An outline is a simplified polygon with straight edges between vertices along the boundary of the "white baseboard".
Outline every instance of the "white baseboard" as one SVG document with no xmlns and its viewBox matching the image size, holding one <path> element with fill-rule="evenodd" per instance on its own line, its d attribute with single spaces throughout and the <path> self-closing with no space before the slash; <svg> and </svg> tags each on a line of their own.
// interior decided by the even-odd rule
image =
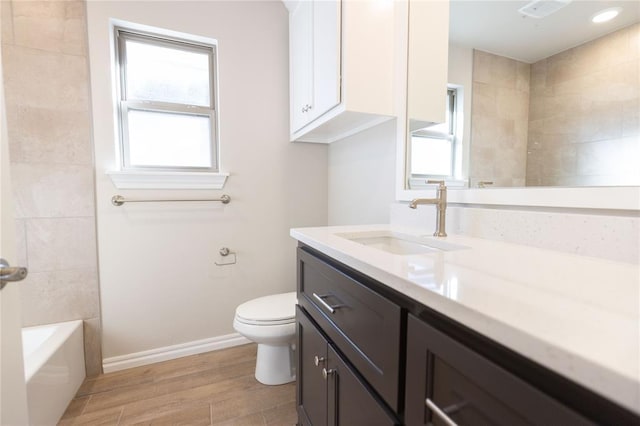
<svg viewBox="0 0 640 426">
<path fill-rule="evenodd" d="M 182 357 L 241 345 L 251 343 L 249 340 L 237 333 L 226 335 L 194 341 L 150 350 L 112 357 L 103 359 L 103 367 L 104 373 L 112 372 L 174 359 Z"/>
</svg>

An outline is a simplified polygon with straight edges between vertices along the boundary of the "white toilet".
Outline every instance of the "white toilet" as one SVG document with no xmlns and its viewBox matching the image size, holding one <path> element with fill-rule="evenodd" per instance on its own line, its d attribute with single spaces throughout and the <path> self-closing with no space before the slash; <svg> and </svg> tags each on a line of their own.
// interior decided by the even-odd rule
<svg viewBox="0 0 640 426">
<path fill-rule="evenodd" d="M 255 376 L 258 381 L 267 385 L 277 385 L 287 383 L 295 380 L 294 342 L 296 331 L 295 321 L 296 291 L 257 298 L 244 303 L 237 307 L 233 325 L 235 330 L 248 339 L 258 344 L 257 357 Z"/>
</svg>

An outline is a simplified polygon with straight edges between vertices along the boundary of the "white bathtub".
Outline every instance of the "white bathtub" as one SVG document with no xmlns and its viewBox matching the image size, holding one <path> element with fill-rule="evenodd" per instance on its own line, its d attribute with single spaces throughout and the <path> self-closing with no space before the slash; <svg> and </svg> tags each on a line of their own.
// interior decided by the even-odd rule
<svg viewBox="0 0 640 426">
<path fill-rule="evenodd" d="M 30 425 L 56 425 L 85 378 L 85 369 L 83 335 L 83 324 L 81 320 L 25 328 L 22 329 L 23 346 L 28 406 Z"/>
</svg>

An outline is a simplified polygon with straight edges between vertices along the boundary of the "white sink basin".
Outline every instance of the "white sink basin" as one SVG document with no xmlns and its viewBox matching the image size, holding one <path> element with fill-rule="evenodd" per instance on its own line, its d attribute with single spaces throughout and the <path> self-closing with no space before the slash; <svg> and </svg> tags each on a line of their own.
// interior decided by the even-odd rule
<svg viewBox="0 0 640 426">
<path fill-rule="evenodd" d="M 386 231 L 367 231 L 363 232 L 345 233 L 335 234 L 335 235 L 366 246 L 374 248 L 394 254 L 404 255 L 408 255 L 429 253 L 467 249 L 468 247 L 455 244 L 431 237 L 420 237 Z"/>
</svg>

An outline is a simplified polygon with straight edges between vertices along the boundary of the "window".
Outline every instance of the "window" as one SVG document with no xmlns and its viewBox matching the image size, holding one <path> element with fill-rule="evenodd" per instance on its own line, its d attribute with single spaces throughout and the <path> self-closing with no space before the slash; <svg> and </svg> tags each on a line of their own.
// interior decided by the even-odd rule
<svg viewBox="0 0 640 426">
<path fill-rule="evenodd" d="M 455 179 L 459 168 L 459 148 L 456 136 L 458 127 L 457 118 L 457 90 L 450 88 L 447 93 L 446 121 L 440 124 L 416 130 L 411 133 L 411 178 L 438 179 Z"/>
<path fill-rule="evenodd" d="M 117 89 L 119 121 L 121 165 L 123 171 L 218 172 L 215 65 L 216 55 L 215 44 L 200 43 L 117 27 L 115 29 L 117 62 L 119 74 Z"/>
</svg>

